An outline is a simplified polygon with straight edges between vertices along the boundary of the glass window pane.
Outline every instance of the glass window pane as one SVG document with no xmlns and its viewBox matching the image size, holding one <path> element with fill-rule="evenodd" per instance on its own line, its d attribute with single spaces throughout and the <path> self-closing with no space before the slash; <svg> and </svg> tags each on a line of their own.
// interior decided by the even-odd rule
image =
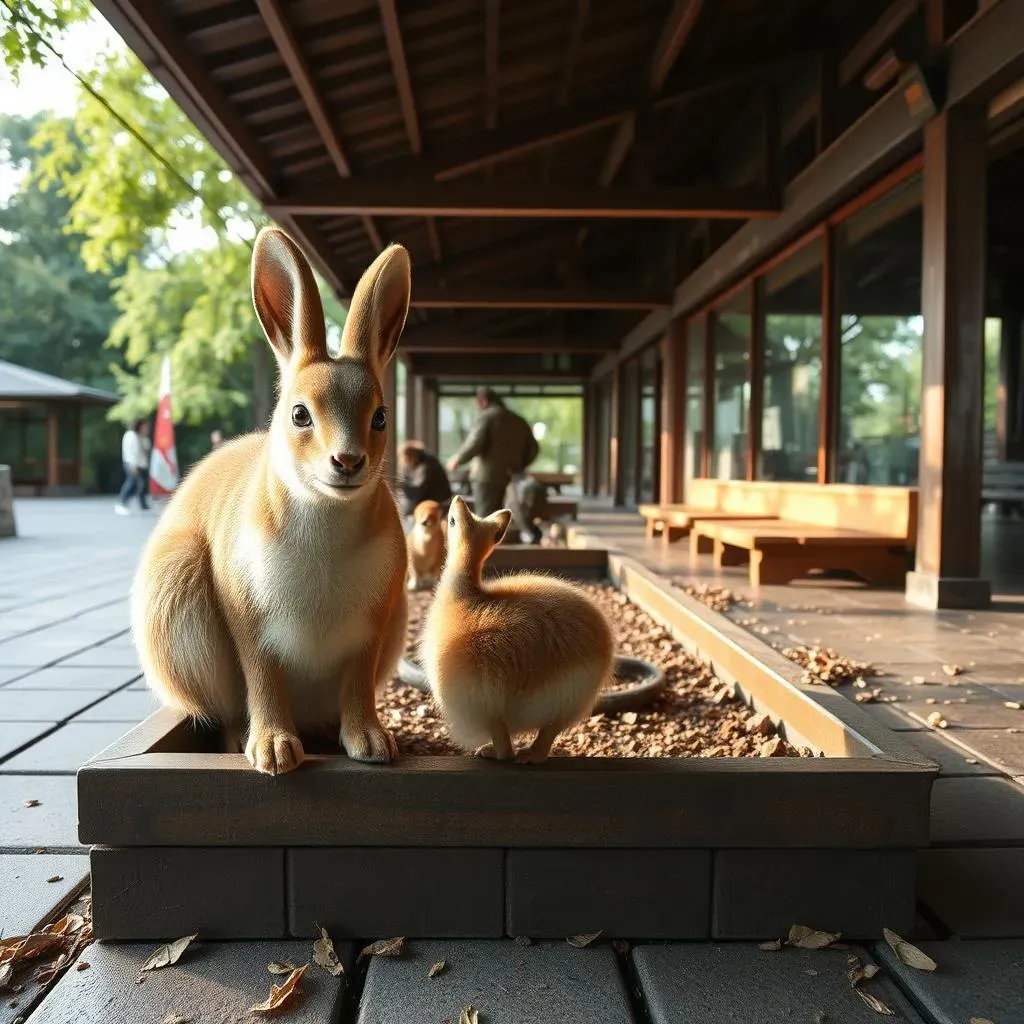
<svg viewBox="0 0 1024 1024">
<path fill-rule="evenodd" d="M 759 283 L 764 337 L 764 382 L 761 445 L 757 473 L 759 479 L 784 481 L 813 482 L 817 479 L 817 463 L 821 375 L 823 244 L 819 239 L 795 253 L 764 276 Z"/>
<path fill-rule="evenodd" d="M 715 378 L 714 407 L 714 422 L 715 428 L 712 476 L 719 479 L 743 479 L 746 475 L 746 463 L 750 390 L 749 353 L 751 330 L 751 292 L 749 285 L 727 299 L 712 312 Z"/>
<path fill-rule="evenodd" d="M 640 502 L 655 502 L 658 498 L 660 459 L 659 414 L 659 364 L 660 348 L 652 345 L 643 355 L 641 369 L 641 463 Z"/>
<path fill-rule="evenodd" d="M 836 482 L 913 486 L 918 480 L 922 340 L 921 291 L 922 242 L 921 179 L 916 175 L 841 225 L 837 233 L 838 286 L 841 342 L 839 427 L 835 473 Z"/>
<path fill-rule="evenodd" d="M 640 382 L 639 364 L 636 358 L 625 365 L 621 380 L 622 394 L 620 428 L 620 442 L 621 446 L 620 469 L 621 474 L 620 491 L 622 504 L 629 506 L 637 505 L 637 453 L 639 436 L 638 425 L 639 416 Z"/>
<path fill-rule="evenodd" d="M 686 379 L 687 389 L 685 423 L 684 478 L 687 482 L 701 476 L 704 427 L 705 351 L 705 317 L 692 319 L 688 324 L 686 362 Z"/>
</svg>

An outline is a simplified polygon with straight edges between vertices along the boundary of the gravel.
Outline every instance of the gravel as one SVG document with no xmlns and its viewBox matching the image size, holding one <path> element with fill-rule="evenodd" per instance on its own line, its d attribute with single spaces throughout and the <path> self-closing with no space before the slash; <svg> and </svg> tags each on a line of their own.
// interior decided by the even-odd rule
<svg viewBox="0 0 1024 1024">
<path fill-rule="evenodd" d="M 705 663 L 687 653 L 656 621 L 607 584 L 579 584 L 604 611 L 615 636 L 617 653 L 645 659 L 661 667 L 669 680 L 665 692 L 646 710 L 594 716 L 563 734 L 553 748 L 554 755 L 626 757 L 711 757 L 808 756 L 811 751 L 797 751 L 777 735 L 770 721 L 756 715 L 722 683 Z M 382 722 L 395 733 L 401 752 L 412 755 L 463 753 L 449 741 L 447 730 L 427 696 L 395 679 L 377 698 Z M 431 597 L 427 591 L 409 594 L 409 646 L 413 645 Z"/>
</svg>

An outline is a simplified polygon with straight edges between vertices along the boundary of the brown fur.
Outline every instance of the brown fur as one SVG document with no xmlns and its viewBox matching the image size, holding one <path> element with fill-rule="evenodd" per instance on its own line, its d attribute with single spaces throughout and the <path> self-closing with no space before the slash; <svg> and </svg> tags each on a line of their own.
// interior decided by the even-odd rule
<svg viewBox="0 0 1024 1024">
<path fill-rule="evenodd" d="M 434 585 L 439 577 L 445 560 L 447 546 L 446 539 L 446 520 L 441 505 L 432 499 L 418 503 L 413 512 L 413 526 L 407 537 L 407 546 L 409 566 L 408 590 Z"/>
<path fill-rule="evenodd" d="M 439 587 L 427 616 L 420 654 L 435 697 L 457 742 L 468 748 L 489 739 L 477 752 L 483 756 L 534 762 L 544 760 L 559 732 L 588 715 L 599 691 L 612 671 L 613 643 L 610 629 L 601 611 L 573 585 L 557 579 L 525 574 L 500 578 L 485 584 L 482 580 L 482 565 L 509 526 L 510 512 L 504 509 L 483 520 L 473 515 L 459 496 L 452 501 L 449 519 L 449 552 Z M 515 755 L 511 738 L 536 731 L 534 743 Z"/>
<path fill-rule="evenodd" d="M 253 302 L 281 369 L 280 394 L 269 432 L 252 434 L 218 447 L 191 473 L 167 507 L 143 552 L 132 593 L 133 632 L 148 682 L 164 702 L 198 718 L 222 723 L 230 734 L 243 735 L 248 718 L 247 758 L 260 771 L 275 774 L 293 769 L 304 757 L 299 732 L 333 726 L 350 757 L 385 762 L 398 754 L 393 737 L 379 724 L 374 705 L 375 687 L 389 678 L 404 647 L 406 550 L 398 510 L 381 473 L 387 432 L 371 425 L 383 398 L 381 375 L 396 346 L 408 306 L 410 283 L 408 255 L 399 247 L 389 247 L 371 266 L 355 290 L 339 359 L 328 356 L 322 308 L 311 270 L 295 244 L 278 229 L 264 229 L 256 240 L 253 262 Z M 312 423 L 294 422 L 298 405 L 307 410 Z"/>
</svg>

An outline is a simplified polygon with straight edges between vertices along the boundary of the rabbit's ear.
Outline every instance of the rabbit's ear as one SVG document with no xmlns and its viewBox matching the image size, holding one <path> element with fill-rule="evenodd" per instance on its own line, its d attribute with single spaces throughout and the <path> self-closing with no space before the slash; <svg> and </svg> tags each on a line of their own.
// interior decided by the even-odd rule
<svg viewBox="0 0 1024 1024">
<path fill-rule="evenodd" d="M 384 249 L 362 276 L 353 294 L 344 328 L 341 344 L 341 355 L 367 362 L 379 378 L 394 353 L 408 313 L 411 289 L 411 266 L 408 252 L 403 246 L 393 244 Z"/>
<path fill-rule="evenodd" d="M 508 530 L 511 520 L 511 511 L 507 509 L 502 509 L 486 517 L 482 522 L 487 524 L 494 532 L 494 544 L 500 544 L 504 538 Z"/>
<path fill-rule="evenodd" d="M 328 359 L 324 315 L 318 289 L 308 262 L 298 246 L 280 229 L 265 226 L 255 240 L 252 264 L 252 296 L 257 315 L 282 368 L 292 363 L 308 363 Z"/>
</svg>

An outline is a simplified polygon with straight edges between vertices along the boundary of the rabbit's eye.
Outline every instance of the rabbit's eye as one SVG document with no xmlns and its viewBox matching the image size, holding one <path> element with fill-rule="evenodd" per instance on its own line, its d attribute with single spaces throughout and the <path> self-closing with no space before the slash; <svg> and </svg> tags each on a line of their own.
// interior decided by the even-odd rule
<svg viewBox="0 0 1024 1024">
<path fill-rule="evenodd" d="M 456 517 L 452 516 L 449 519 L 449 524 L 451 527 L 455 527 L 456 523 L 455 522 L 455 518 Z"/>
<path fill-rule="evenodd" d="M 387 425 L 387 416 L 385 408 L 381 405 L 374 413 L 371 422 L 372 429 L 376 431 L 383 431 Z"/>
<path fill-rule="evenodd" d="M 311 417 L 305 406 L 298 404 L 293 407 L 291 416 L 293 425 L 300 428 L 312 426 L 312 421 Z"/>
</svg>

